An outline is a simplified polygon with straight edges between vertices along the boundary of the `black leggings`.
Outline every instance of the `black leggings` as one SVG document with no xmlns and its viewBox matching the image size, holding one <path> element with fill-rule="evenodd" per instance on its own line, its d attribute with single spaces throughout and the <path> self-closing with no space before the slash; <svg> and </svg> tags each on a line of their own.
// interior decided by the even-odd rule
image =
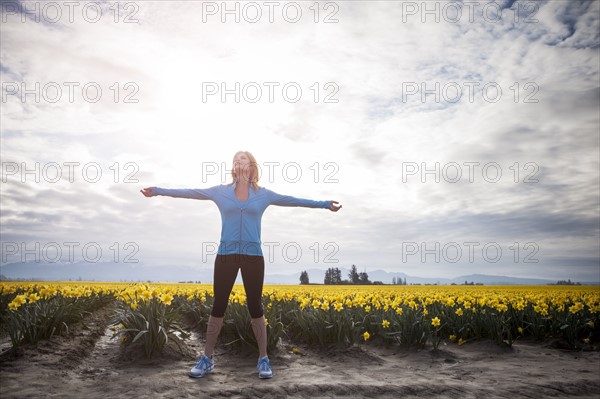
<svg viewBox="0 0 600 399">
<path fill-rule="evenodd" d="M 232 254 L 230 255 L 217 255 L 215 260 L 214 273 L 214 301 L 211 315 L 215 317 L 223 317 L 228 304 L 229 297 L 238 274 L 238 270 L 241 268 L 242 278 L 246 295 L 249 312 L 252 318 L 259 318 L 263 316 L 262 301 L 262 292 L 264 277 L 264 256 L 252 256 L 240 254 Z"/>
</svg>

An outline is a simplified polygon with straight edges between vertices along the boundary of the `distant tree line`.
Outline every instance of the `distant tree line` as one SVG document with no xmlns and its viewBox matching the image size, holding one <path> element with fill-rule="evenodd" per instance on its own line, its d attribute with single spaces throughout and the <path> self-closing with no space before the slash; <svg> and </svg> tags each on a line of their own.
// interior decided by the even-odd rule
<svg viewBox="0 0 600 399">
<path fill-rule="evenodd" d="M 581 285 L 581 283 L 579 282 L 573 282 L 569 279 L 567 280 L 558 280 L 556 284 L 548 284 L 551 285 Z"/>
<path fill-rule="evenodd" d="M 485 285 L 482 283 L 476 283 L 472 281 L 471 282 L 467 282 L 466 280 L 460 285 Z M 451 283 L 451 285 L 458 285 L 455 283 Z"/>
<path fill-rule="evenodd" d="M 342 279 L 342 274 L 340 268 L 330 268 L 326 270 L 324 280 L 324 285 L 339 285 L 343 284 L 350 285 L 367 285 L 369 284 L 380 285 L 384 284 L 380 281 L 370 282 L 367 272 L 358 272 L 356 266 L 352 265 L 351 269 L 348 275 L 348 279 Z M 309 277 L 307 271 L 302 271 L 300 275 L 300 284 L 309 284 Z"/>
</svg>

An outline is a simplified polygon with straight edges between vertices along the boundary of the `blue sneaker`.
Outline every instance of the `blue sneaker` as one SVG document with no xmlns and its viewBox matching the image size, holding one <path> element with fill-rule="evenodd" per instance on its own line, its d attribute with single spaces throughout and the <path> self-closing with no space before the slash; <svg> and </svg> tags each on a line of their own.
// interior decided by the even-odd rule
<svg viewBox="0 0 600 399">
<path fill-rule="evenodd" d="M 197 364 L 193 367 L 189 373 L 189 376 L 193 378 L 200 378 L 209 373 L 214 372 L 214 359 L 212 354 L 209 358 L 203 354 Z"/>
<path fill-rule="evenodd" d="M 264 379 L 272 378 L 273 373 L 272 372 L 269 360 L 267 356 L 263 356 L 265 357 L 260 357 L 258 362 L 257 369 L 259 372 L 259 378 Z"/>
</svg>

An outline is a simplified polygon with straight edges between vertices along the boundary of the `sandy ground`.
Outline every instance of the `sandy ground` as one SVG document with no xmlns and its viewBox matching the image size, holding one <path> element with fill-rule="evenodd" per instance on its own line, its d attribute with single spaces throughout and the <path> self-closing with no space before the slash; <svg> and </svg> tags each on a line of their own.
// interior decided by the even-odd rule
<svg viewBox="0 0 600 399">
<path fill-rule="evenodd" d="M 277 352 L 269 353 L 275 377 L 270 380 L 259 380 L 255 368 L 258 355 L 255 351 L 235 349 L 220 344 L 216 350 L 216 372 L 200 379 L 189 378 L 186 373 L 193 365 L 195 356 L 202 348 L 200 337 L 196 334 L 182 353 L 167 351 L 159 358 L 147 360 L 135 353 L 123 351 L 117 342 L 109 339 L 111 333 L 106 324 L 111 308 L 105 308 L 88 317 L 83 327 L 73 329 L 69 337 L 55 337 L 34 347 L 23 348 L 18 356 L 4 353 L 0 358 L 0 397 L 5 398 L 103 398 L 196 398 L 213 397 L 246 398 L 496 398 L 600 398 L 600 351 L 574 352 L 551 348 L 546 343 L 517 341 L 512 349 L 500 347 L 489 341 L 470 342 L 460 347 L 455 344 L 441 345 L 439 351 L 423 350 L 402 350 L 394 346 L 385 347 L 366 344 L 359 347 L 326 350 L 299 346 L 301 354 L 292 354 L 290 346 L 283 344 Z"/>
</svg>

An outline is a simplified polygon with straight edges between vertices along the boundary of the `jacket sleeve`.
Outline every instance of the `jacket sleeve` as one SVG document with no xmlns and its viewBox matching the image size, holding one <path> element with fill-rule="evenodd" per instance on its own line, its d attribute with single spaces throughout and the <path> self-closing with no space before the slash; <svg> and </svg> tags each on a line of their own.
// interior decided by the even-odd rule
<svg viewBox="0 0 600 399">
<path fill-rule="evenodd" d="M 203 200 L 213 200 L 216 194 L 217 190 L 219 186 L 209 187 L 211 188 L 201 189 L 168 189 L 156 187 L 152 187 L 153 196 L 158 196 L 158 195 L 174 197 L 175 198 L 183 198 Z"/>
<path fill-rule="evenodd" d="M 330 201 L 318 201 L 306 199 L 298 198 L 291 196 L 278 194 L 268 189 L 269 200 L 269 204 L 271 205 L 297 207 L 319 208 L 323 208 L 330 209 Z"/>
</svg>

